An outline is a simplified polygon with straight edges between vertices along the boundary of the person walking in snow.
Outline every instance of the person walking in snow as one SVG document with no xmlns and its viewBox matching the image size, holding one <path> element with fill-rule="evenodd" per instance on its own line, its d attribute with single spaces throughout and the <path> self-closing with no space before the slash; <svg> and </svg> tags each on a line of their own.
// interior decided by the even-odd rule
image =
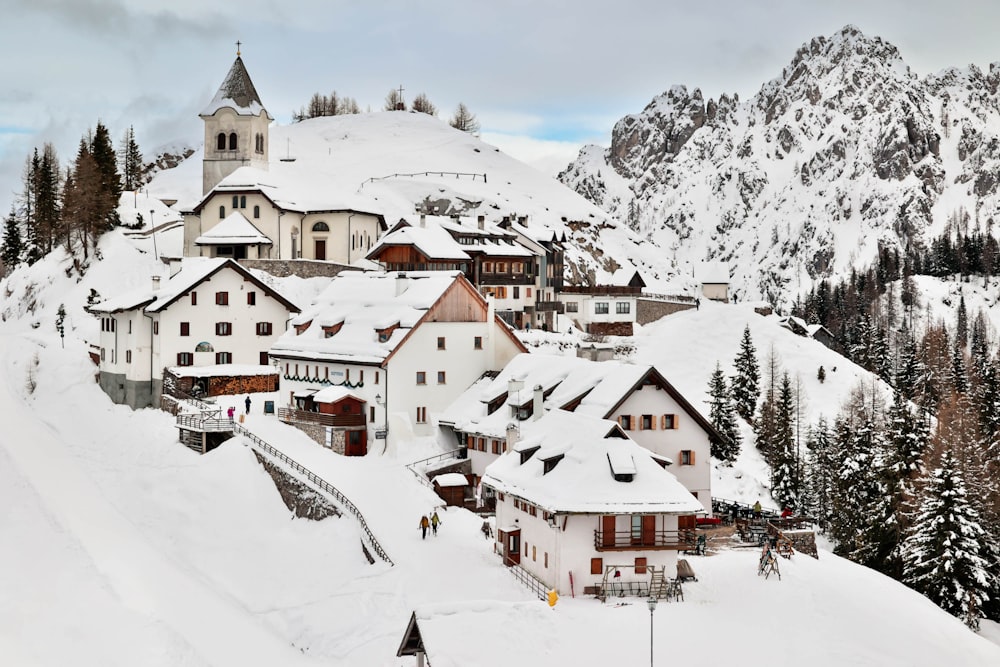
<svg viewBox="0 0 1000 667">
<path fill-rule="evenodd" d="M 427 516 L 423 515 L 420 521 L 419 527 L 420 527 L 422 534 L 422 539 L 426 539 L 427 530 L 430 523 Z"/>
<path fill-rule="evenodd" d="M 230 422 L 234 421 L 235 406 L 230 406 L 227 411 L 227 415 Z"/>
<path fill-rule="evenodd" d="M 245 410 L 247 415 L 249 414 L 251 406 L 251 399 L 249 395 L 247 395 L 245 399 Z"/>
<path fill-rule="evenodd" d="M 433 533 L 435 537 L 437 535 L 438 527 L 441 522 L 435 509 L 432 515 L 430 520 Z"/>
<path fill-rule="evenodd" d="M 762 508 L 759 498 L 754 504 L 752 510 L 753 514 L 753 518 L 758 519 L 761 517 Z"/>
</svg>

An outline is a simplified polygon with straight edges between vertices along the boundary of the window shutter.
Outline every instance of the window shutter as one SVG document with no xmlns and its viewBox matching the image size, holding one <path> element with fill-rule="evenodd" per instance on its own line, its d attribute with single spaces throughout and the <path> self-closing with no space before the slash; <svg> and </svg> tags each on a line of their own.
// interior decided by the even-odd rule
<svg viewBox="0 0 1000 667">
<path fill-rule="evenodd" d="M 661 429 L 667 429 L 667 415 L 661 415 Z"/>
<path fill-rule="evenodd" d="M 638 419 L 638 430 L 642 431 L 643 429 L 644 431 L 644 419 L 643 421 L 641 414 Z"/>
<path fill-rule="evenodd" d="M 656 416 L 652 417 L 650 421 L 651 423 L 651 429 L 656 431 L 657 427 L 657 419 L 656 421 L 655 417 Z"/>
<path fill-rule="evenodd" d="M 625 416 L 621 414 L 618 418 L 618 422 L 620 427 L 624 429 L 626 427 L 624 426 Z"/>
<path fill-rule="evenodd" d="M 693 465 L 695 464 L 695 451 L 691 449 L 690 454 L 690 464 Z"/>
</svg>

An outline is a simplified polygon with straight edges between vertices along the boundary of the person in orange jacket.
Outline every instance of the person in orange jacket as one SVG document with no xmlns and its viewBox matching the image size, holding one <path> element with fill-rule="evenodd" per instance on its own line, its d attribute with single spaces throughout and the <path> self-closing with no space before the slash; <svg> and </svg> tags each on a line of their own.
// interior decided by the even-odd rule
<svg viewBox="0 0 1000 667">
<path fill-rule="evenodd" d="M 427 531 L 430 524 L 428 517 L 425 515 L 423 515 L 420 521 L 419 525 L 422 532 L 422 539 L 426 538 Z"/>
</svg>

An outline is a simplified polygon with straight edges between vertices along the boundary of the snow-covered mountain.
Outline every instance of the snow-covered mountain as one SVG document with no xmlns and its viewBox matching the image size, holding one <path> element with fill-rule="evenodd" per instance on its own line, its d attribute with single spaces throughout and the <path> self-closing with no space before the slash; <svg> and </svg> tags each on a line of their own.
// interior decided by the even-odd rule
<svg viewBox="0 0 1000 667">
<path fill-rule="evenodd" d="M 997 206 L 1000 181 L 1000 63 L 983 72 L 973 65 L 920 78 L 907 66 L 895 46 L 848 26 L 831 36 L 815 38 L 803 45 L 778 77 L 764 84 L 753 98 L 742 101 L 735 95 L 705 100 L 700 90 L 676 86 L 652 100 L 642 112 L 622 118 L 615 126 L 610 149 L 587 145 L 559 179 L 667 251 L 664 257 L 682 271 L 685 263 L 711 259 L 729 261 L 737 295 L 787 303 L 797 291 L 826 276 L 844 275 L 852 266 L 870 263 L 881 243 L 900 248 L 940 232 L 949 217 L 964 207 L 975 225 L 990 226 Z"/>
</svg>

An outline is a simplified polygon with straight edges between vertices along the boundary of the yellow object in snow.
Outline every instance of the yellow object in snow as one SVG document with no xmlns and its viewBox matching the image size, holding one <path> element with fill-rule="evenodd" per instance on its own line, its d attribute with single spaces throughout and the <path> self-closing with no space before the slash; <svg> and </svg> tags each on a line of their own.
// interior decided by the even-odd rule
<svg viewBox="0 0 1000 667">
<path fill-rule="evenodd" d="M 547 600 L 550 607 L 554 607 L 558 600 L 559 596 L 556 590 L 553 589 L 547 592 Z"/>
</svg>

